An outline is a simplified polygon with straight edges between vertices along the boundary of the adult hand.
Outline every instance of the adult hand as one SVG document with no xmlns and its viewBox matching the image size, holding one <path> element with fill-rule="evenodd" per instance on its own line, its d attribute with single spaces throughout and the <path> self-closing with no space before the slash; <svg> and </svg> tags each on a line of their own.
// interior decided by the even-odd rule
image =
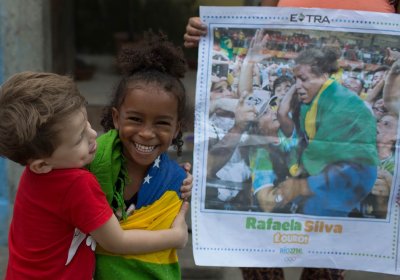
<svg viewBox="0 0 400 280">
<path fill-rule="evenodd" d="M 193 184 L 193 177 L 191 173 L 190 172 L 191 168 L 191 164 L 188 162 L 186 162 L 181 165 L 181 166 L 185 169 L 187 176 L 184 180 L 180 189 L 181 193 L 181 198 L 185 200 L 188 200 L 191 196 Z"/>
<path fill-rule="evenodd" d="M 185 218 L 189 208 L 189 203 L 186 201 L 184 201 L 179 212 L 175 218 L 175 219 L 171 226 L 171 229 L 175 231 L 177 235 L 179 242 L 176 247 L 177 249 L 181 249 L 185 247 L 187 243 L 188 239 L 188 227 Z"/>
<path fill-rule="evenodd" d="M 371 191 L 372 194 L 377 196 L 381 196 L 388 197 L 390 194 L 391 187 L 392 185 L 393 175 L 385 169 L 379 168 L 378 171 L 377 178 Z"/>
<path fill-rule="evenodd" d="M 263 53 L 263 52 L 266 48 L 266 43 L 267 43 L 269 39 L 269 35 L 267 34 L 264 35 L 264 30 L 262 29 L 258 29 L 255 34 L 250 43 L 245 59 L 245 61 L 258 63 L 264 59 L 272 57 L 271 56 L 271 55 Z"/>
<path fill-rule="evenodd" d="M 305 179 L 301 179 L 289 178 L 279 184 L 276 192 L 277 196 L 276 200 L 279 204 L 283 206 L 292 201 L 297 197 L 301 195 L 302 196 L 311 196 L 312 194 L 308 186 L 307 180 Z"/>
<path fill-rule="evenodd" d="M 186 32 L 184 35 L 184 45 L 186 48 L 190 48 L 197 47 L 201 38 L 201 36 L 205 36 L 207 33 L 207 28 L 200 19 L 199 17 L 190 17 L 188 23 L 186 27 Z"/>
<path fill-rule="evenodd" d="M 393 50 L 390 48 L 386 48 L 386 55 L 384 59 L 387 64 L 391 64 L 395 62 L 396 60 L 400 60 L 400 52 L 398 51 Z"/>
<path fill-rule="evenodd" d="M 253 105 L 246 104 L 245 100 L 252 94 L 245 92 L 244 96 L 242 96 L 239 100 L 238 104 L 235 111 L 235 127 L 239 129 L 242 133 L 243 132 L 248 128 L 248 124 L 256 120 L 257 116 L 257 110 L 255 106 Z"/>
</svg>

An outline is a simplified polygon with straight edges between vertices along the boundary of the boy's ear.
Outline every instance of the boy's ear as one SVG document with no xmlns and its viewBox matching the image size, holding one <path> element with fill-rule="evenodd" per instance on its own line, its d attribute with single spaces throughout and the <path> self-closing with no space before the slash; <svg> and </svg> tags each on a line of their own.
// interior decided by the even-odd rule
<svg viewBox="0 0 400 280">
<path fill-rule="evenodd" d="M 115 129 L 119 129 L 119 112 L 114 106 L 112 109 L 112 114 L 113 122 Z"/>
<path fill-rule="evenodd" d="M 49 172 L 52 170 L 52 166 L 49 164 L 43 159 L 36 159 L 29 163 L 29 167 L 31 171 L 37 174 L 44 174 Z"/>
</svg>

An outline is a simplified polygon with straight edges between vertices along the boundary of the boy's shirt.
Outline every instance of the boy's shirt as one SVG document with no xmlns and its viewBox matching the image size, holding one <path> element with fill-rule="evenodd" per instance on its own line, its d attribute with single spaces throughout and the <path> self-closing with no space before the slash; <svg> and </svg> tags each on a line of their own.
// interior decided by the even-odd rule
<svg viewBox="0 0 400 280">
<path fill-rule="evenodd" d="M 15 202 L 12 222 L 10 227 L 9 240 L 9 261 L 6 279 L 92 279 L 95 261 L 94 253 L 91 247 L 91 239 L 87 234 L 104 224 L 112 216 L 112 211 L 107 202 L 104 194 L 94 176 L 86 170 L 80 169 L 68 169 L 54 170 L 46 174 L 35 174 L 26 167 L 21 178 Z"/>
</svg>

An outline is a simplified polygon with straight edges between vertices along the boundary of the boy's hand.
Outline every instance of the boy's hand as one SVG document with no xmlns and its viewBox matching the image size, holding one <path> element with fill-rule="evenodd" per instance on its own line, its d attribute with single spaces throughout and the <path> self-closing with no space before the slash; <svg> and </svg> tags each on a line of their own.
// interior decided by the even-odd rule
<svg viewBox="0 0 400 280">
<path fill-rule="evenodd" d="M 184 201 L 181 207 L 180 211 L 177 215 L 171 227 L 171 230 L 173 230 L 176 232 L 177 242 L 176 247 L 177 249 L 181 249 L 185 247 L 188 241 L 188 228 L 187 224 L 185 220 L 186 214 L 189 208 L 189 203 L 186 201 Z"/>
<path fill-rule="evenodd" d="M 182 185 L 180 189 L 181 193 L 181 198 L 185 200 L 187 200 L 190 198 L 192 190 L 193 184 L 193 177 L 191 173 L 190 172 L 191 168 L 191 164 L 188 162 L 185 163 L 181 165 L 185 170 L 187 174 L 187 176 L 184 180 Z"/>
</svg>

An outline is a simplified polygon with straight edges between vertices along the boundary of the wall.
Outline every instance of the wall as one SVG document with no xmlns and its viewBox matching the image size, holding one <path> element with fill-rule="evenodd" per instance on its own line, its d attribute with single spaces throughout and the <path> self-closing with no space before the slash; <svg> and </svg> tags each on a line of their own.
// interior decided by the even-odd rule
<svg viewBox="0 0 400 280">
<path fill-rule="evenodd" d="M 51 71 L 50 19 L 49 17 L 50 11 L 50 0 L 0 0 L 0 83 L 15 73 L 26 70 L 37 71 Z M 0 243 L 5 244 L 8 230 L 8 219 L 9 205 L 13 203 L 14 196 L 23 167 L 8 160 L 0 159 Z"/>
<path fill-rule="evenodd" d="M 3 225 L 8 225 L 9 210 L 9 193 L 7 181 L 6 160 L 0 157 L 0 245 L 3 245 L 7 243 L 7 227 Z M 0 29 L 0 85 L 3 81 L 3 72 L 4 68 L 3 59 L 3 43 L 2 36 L 4 30 Z M 2 14 L 4 10 L 2 7 L 2 3 L 0 0 L 0 19 L 2 18 Z"/>
</svg>

